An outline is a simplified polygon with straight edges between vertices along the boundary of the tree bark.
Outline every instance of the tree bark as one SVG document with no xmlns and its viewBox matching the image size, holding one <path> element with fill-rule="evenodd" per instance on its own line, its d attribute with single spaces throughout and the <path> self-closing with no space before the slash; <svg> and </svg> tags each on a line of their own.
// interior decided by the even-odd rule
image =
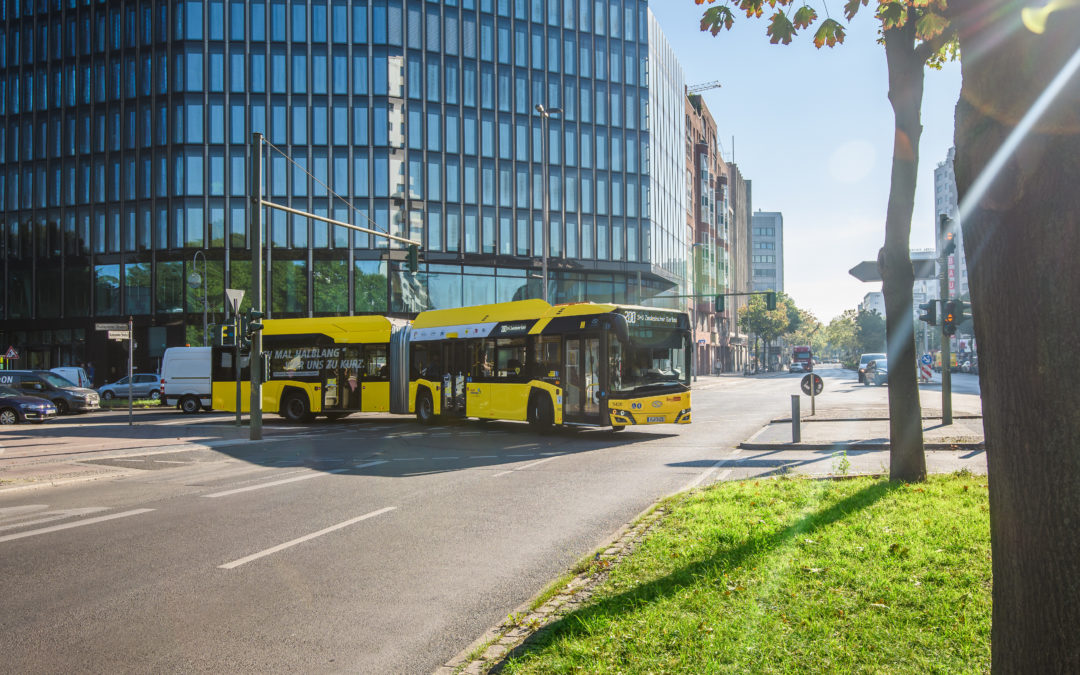
<svg viewBox="0 0 1080 675">
<path fill-rule="evenodd" d="M 925 63 L 915 53 L 915 26 L 913 9 L 910 20 L 902 27 L 891 29 L 884 33 L 889 82 L 889 98 L 895 115 L 895 133 L 890 192 L 885 225 L 885 243 L 877 257 L 883 282 L 882 289 L 886 311 L 886 338 L 889 369 L 890 445 L 890 479 L 919 483 L 927 478 L 923 443 L 921 411 L 916 371 L 912 299 L 914 276 L 909 244 L 917 176 Z"/>
<path fill-rule="evenodd" d="M 1080 673 L 1080 391 L 1075 380 L 1080 372 L 1080 350 L 1075 346 L 1080 327 L 1080 74 L 1071 78 L 994 177 L 987 190 L 978 194 L 976 182 L 1004 141 L 1077 50 L 1080 31 L 1080 7 L 1053 11 L 1041 36 L 1022 25 L 1019 4 L 1005 0 L 949 0 L 961 41 L 963 81 L 956 122 L 956 172 L 979 364 L 988 460 L 993 580 L 992 671 L 997 672 Z"/>
</svg>

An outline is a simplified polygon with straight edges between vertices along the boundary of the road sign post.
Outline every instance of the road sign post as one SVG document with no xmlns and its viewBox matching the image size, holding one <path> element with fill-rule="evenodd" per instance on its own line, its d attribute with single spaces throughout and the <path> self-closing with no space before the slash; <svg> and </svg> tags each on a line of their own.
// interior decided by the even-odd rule
<svg viewBox="0 0 1080 675">
<path fill-rule="evenodd" d="M 792 442 L 797 443 L 801 441 L 801 429 L 800 425 L 801 421 L 800 404 L 799 394 L 793 394 L 791 397 L 791 411 L 792 433 Z"/>
<path fill-rule="evenodd" d="M 811 415 L 816 415 L 816 395 L 821 393 L 823 389 L 823 381 L 821 377 L 815 373 L 809 373 L 803 377 L 800 386 L 804 394 L 809 395 L 811 399 L 812 408 Z"/>
<path fill-rule="evenodd" d="M 245 291 L 236 289 L 225 289 L 226 297 L 233 314 L 234 338 L 233 342 L 234 350 L 235 390 L 235 426 L 242 426 L 242 407 L 241 384 L 240 345 L 242 341 L 240 314 L 239 310 Z"/>
</svg>

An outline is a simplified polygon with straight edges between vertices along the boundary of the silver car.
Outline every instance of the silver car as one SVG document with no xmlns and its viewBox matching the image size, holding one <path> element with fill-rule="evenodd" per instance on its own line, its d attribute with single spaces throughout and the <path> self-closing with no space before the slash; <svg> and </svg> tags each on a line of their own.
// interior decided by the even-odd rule
<svg viewBox="0 0 1080 675">
<path fill-rule="evenodd" d="M 156 374 L 141 374 L 137 373 L 132 376 L 131 391 L 134 399 L 147 399 L 158 400 L 160 396 L 160 384 Z M 129 389 L 129 377 L 124 377 L 117 381 L 100 387 L 98 391 L 102 399 L 109 400 L 116 398 L 127 398 Z"/>
</svg>

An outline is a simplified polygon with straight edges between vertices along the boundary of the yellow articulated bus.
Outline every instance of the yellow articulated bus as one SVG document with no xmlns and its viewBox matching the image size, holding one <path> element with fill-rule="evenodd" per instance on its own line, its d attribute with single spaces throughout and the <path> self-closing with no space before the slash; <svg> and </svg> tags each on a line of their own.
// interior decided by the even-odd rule
<svg viewBox="0 0 1080 675">
<path fill-rule="evenodd" d="M 356 412 L 391 412 L 390 346 L 392 333 L 403 330 L 408 322 L 379 316 L 265 319 L 263 333 L 264 379 L 262 394 L 264 412 L 280 414 L 291 422 L 309 421 L 319 414 L 334 419 Z M 236 374 L 233 368 L 233 348 L 216 346 L 212 351 L 212 408 L 236 412 Z M 250 405 L 250 379 L 246 354 L 241 354 L 241 410 L 247 413 Z M 410 410 L 395 410 L 406 414 Z"/>
<path fill-rule="evenodd" d="M 441 416 L 526 421 L 541 429 L 557 425 L 605 426 L 617 430 L 633 425 L 690 422 L 690 336 L 688 315 L 676 311 L 608 304 L 580 303 L 552 306 L 539 299 L 421 312 L 399 336 L 402 354 L 408 342 L 408 363 L 392 364 L 393 377 L 409 383 L 395 387 L 395 394 L 411 398 L 392 402 L 394 410 L 411 409 L 422 424 L 432 424 Z"/>
</svg>

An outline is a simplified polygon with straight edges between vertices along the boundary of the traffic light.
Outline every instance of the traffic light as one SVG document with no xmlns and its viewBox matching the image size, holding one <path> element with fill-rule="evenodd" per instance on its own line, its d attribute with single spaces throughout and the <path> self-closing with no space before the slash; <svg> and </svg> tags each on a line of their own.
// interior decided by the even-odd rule
<svg viewBox="0 0 1080 675">
<path fill-rule="evenodd" d="M 714 302 L 714 308 L 716 312 L 723 312 L 725 309 L 725 295 L 716 295 Z"/>
<path fill-rule="evenodd" d="M 770 291 L 766 293 L 766 307 L 767 311 L 772 311 L 776 310 L 777 304 L 777 299 L 776 292 Z"/>
<path fill-rule="evenodd" d="M 919 316 L 919 320 L 926 322 L 929 326 L 933 326 L 937 325 L 936 299 L 929 302 L 919 305 L 919 309 L 925 312 Z"/>
<path fill-rule="evenodd" d="M 410 244 L 408 248 L 407 263 L 408 271 L 415 274 L 418 270 L 418 245 L 414 244 Z"/>
<path fill-rule="evenodd" d="M 958 302 L 949 300 L 943 303 L 942 318 L 943 333 L 950 336 L 955 334 L 957 330 L 958 318 L 959 314 L 958 307 Z"/>
<path fill-rule="evenodd" d="M 253 336 L 255 332 L 263 330 L 263 325 L 261 321 L 264 316 L 263 312 L 252 309 L 249 309 L 243 317 L 243 332 L 245 336 L 249 338 Z"/>
<path fill-rule="evenodd" d="M 945 214 L 939 214 L 939 239 L 943 256 L 948 256 L 953 254 L 956 248 L 956 234 L 953 220 Z"/>
<path fill-rule="evenodd" d="M 235 326 L 231 324 L 226 324 L 220 326 L 220 340 L 221 346 L 233 346 L 235 343 Z"/>
</svg>

